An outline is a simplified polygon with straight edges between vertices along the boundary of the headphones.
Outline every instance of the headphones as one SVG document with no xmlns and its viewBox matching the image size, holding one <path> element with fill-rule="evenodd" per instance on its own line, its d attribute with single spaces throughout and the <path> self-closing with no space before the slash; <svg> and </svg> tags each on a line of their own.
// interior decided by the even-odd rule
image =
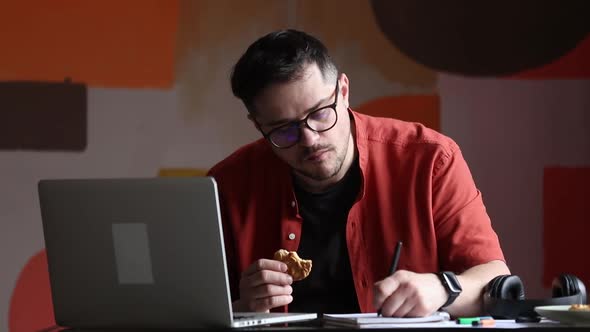
<svg viewBox="0 0 590 332">
<path fill-rule="evenodd" d="M 495 318 L 524 320 L 529 319 L 538 319 L 539 315 L 534 310 L 535 306 L 552 305 L 560 305 L 583 304 L 587 303 L 587 299 L 586 288 L 583 282 L 575 276 L 570 274 L 562 274 L 553 280 L 552 285 L 552 298 L 544 299 L 525 299 L 524 286 L 520 278 L 516 275 L 501 275 L 494 278 L 485 286 L 484 290 L 483 299 L 484 311 Z"/>
</svg>

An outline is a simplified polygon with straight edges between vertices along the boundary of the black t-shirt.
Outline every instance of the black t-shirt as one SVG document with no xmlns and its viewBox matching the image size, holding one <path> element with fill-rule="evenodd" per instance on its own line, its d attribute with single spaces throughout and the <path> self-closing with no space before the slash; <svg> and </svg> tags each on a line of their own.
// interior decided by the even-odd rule
<svg viewBox="0 0 590 332">
<path fill-rule="evenodd" d="M 352 313 L 360 311 L 354 285 L 346 241 L 346 224 L 349 211 L 357 196 L 360 186 L 360 167 L 356 159 L 344 178 L 334 187 L 324 193 L 308 193 L 295 183 L 294 187 L 299 206 L 299 212 L 303 219 L 302 232 L 298 253 L 303 259 L 311 259 L 313 264 L 311 273 L 306 279 L 292 283 L 294 300 L 289 306 L 290 312 L 341 313 Z"/>
</svg>

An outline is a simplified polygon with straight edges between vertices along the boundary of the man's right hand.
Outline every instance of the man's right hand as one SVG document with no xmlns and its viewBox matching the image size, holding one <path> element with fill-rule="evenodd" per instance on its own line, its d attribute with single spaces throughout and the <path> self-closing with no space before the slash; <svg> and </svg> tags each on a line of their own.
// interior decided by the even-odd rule
<svg viewBox="0 0 590 332">
<path fill-rule="evenodd" d="M 291 285 L 293 281 L 292 277 L 286 273 L 287 269 L 287 265 L 279 261 L 266 259 L 259 259 L 247 268 L 242 274 L 240 281 L 240 299 L 233 303 L 233 311 L 244 312 L 252 311 L 257 312 L 267 312 L 273 308 L 283 306 L 291 303 L 293 299 L 291 295 L 292 291 Z"/>
</svg>

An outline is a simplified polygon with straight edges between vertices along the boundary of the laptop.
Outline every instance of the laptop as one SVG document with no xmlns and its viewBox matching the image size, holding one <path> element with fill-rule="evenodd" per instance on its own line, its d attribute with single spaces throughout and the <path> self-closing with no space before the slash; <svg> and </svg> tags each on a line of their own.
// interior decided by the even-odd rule
<svg viewBox="0 0 590 332">
<path fill-rule="evenodd" d="M 241 327 L 312 320 L 318 317 L 316 313 L 232 313 L 229 283 L 226 263 L 217 187 L 214 179 L 210 177 L 186 178 L 68 179 L 49 179 L 39 181 L 38 189 L 56 324 L 74 328 L 168 328 Z"/>
</svg>

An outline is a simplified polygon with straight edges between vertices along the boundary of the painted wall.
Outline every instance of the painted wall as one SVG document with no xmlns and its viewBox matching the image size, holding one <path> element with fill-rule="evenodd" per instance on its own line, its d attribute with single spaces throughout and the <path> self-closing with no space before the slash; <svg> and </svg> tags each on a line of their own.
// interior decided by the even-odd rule
<svg viewBox="0 0 590 332">
<path fill-rule="evenodd" d="M 155 176 L 164 168 L 209 168 L 238 147 L 259 137 L 247 120 L 242 106 L 231 94 L 228 80 L 231 67 L 252 40 L 272 30 L 289 27 L 307 30 L 325 41 L 339 67 L 351 78 L 351 105 L 362 112 L 423 122 L 455 139 L 461 146 L 500 237 L 511 270 L 524 278 L 528 297 L 547 296 L 552 272 L 569 270 L 584 276 L 590 286 L 590 275 L 573 263 L 548 271 L 545 249 L 562 247 L 545 234 L 544 176 L 546 167 L 574 167 L 587 173 L 590 166 L 590 44 L 587 25 L 574 26 L 566 32 L 542 43 L 560 51 L 538 50 L 545 58 L 514 62 L 516 55 L 500 57 L 508 47 L 498 41 L 487 49 L 466 33 L 461 42 L 448 37 L 468 29 L 460 24 L 475 24 L 454 19 L 455 26 L 443 26 L 446 17 L 469 17 L 456 12 L 470 9 L 468 5 L 432 10 L 422 1 L 302 1 L 296 0 L 208 1 L 130 1 L 120 2 L 59 0 L 51 2 L 26 1 L 4 5 L 0 15 L 0 42 L 4 51 L 0 53 L 0 81 L 61 82 L 66 77 L 87 86 L 87 138 L 84 150 L 27 149 L 18 146 L 0 150 L 0 238 L 4 250 L 0 251 L 0 331 L 30 331 L 51 325 L 48 293 L 43 293 L 43 256 L 30 260 L 44 248 L 36 185 L 41 178 Z M 576 211 L 560 223 L 587 228 L 588 215 Z M 0 110 L 6 125 L 18 120 L 0 102 Z M 522 38 L 511 50 L 526 52 L 529 38 Z M 577 175 L 573 182 L 590 188 L 587 177 Z M 483 27 L 475 25 L 469 30 L 481 37 Z M 535 22 L 533 17 L 518 13 L 525 23 Z M 513 31 L 522 31 L 526 25 L 513 22 Z M 464 45 L 462 53 L 451 46 Z M 21 118 L 17 125 L 28 128 Z M 471 59 L 460 58 L 469 52 Z"/>
</svg>

